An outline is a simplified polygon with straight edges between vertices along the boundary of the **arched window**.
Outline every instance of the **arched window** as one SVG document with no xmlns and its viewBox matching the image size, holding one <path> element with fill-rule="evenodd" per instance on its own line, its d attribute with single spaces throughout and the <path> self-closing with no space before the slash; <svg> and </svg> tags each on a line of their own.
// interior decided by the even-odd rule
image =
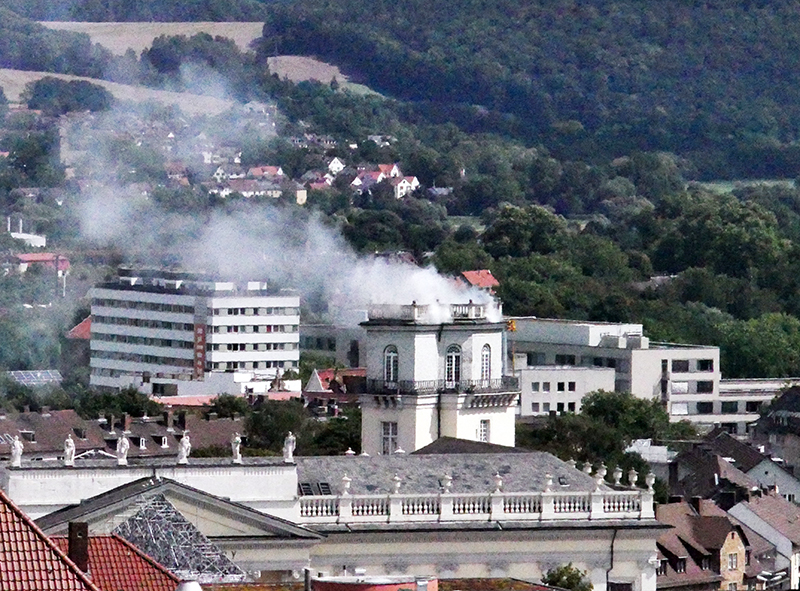
<svg viewBox="0 0 800 591">
<path fill-rule="evenodd" d="M 481 356 L 481 381 L 489 381 L 491 378 L 491 347 L 487 344 L 482 347 Z"/>
<path fill-rule="evenodd" d="M 452 345 L 447 349 L 445 363 L 445 377 L 446 387 L 450 388 L 454 387 L 460 382 L 461 360 L 461 350 L 459 346 L 455 345 Z"/>
<path fill-rule="evenodd" d="M 398 380 L 398 352 L 396 346 L 390 345 L 384 351 L 384 382 L 395 384 Z"/>
</svg>

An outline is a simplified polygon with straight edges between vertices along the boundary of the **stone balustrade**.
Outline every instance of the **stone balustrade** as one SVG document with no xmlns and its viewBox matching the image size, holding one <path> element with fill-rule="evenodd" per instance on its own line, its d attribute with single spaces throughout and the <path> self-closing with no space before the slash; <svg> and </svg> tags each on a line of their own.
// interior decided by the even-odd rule
<svg viewBox="0 0 800 591">
<path fill-rule="evenodd" d="M 603 490 L 594 492 L 468 493 L 357 495 L 344 494 L 339 496 L 300 496 L 300 522 L 309 525 L 329 523 L 353 524 L 362 523 L 437 522 L 464 521 L 540 521 L 577 520 L 654 519 L 653 493 L 647 490 L 632 490 L 626 491 Z"/>
</svg>

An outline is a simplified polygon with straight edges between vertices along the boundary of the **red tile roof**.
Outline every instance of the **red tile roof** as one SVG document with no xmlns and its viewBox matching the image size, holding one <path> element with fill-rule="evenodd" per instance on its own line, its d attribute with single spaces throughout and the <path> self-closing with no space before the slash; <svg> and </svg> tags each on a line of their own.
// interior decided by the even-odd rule
<svg viewBox="0 0 800 591">
<path fill-rule="evenodd" d="M 53 253 L 23 253 L 15 255 L 16 257 L 21 263 L 44 263 L 53 266 L 55 265 L 56 257 L 58 257 L 58 266 L 59 270 L 68 270 L 70 266 L 68 258 L 63 255 L 57 255 Z"/>
<path fill-rule="evenodd" d="M 490 270 L 483 269 L 485 270 L 463 271 L 462 275 L 467 282 L 476 287 L 488 289 L 499 286 L 499 282 L 493 276 Z"/>
<path fill-rule="evenodd" d="M 91 340 L 91 316 L 89 316 L 67 332 L 66 338 L 70 339 Z"/>
<path fill-rule="evenodd" d="M 6 591 L 101 591 L 42 531 L 37 525 L 14 504 L 4 493 L 0 490 L 0 589 Z"/>
<path fill-rule="evenodd" d="M 178 578 L 130 543 L 116 535 L 105 535 L 101 536 L 89 536 L 89 572 L 94 583 L 104 591 L 174 591 L 180 582 Z M 53 540 L 64 553 L 68 552 L 68 537 L 52 537 Z"/>
</svg>

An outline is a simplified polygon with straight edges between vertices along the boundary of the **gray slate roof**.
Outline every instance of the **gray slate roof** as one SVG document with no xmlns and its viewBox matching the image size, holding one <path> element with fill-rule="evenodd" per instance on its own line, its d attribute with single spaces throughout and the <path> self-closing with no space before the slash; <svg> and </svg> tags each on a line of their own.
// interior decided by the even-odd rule
<svg viewBox="0 0 800 591">
<path fill-rule="evenodd" d="M 495 490 L 494 476 L 498 472 L 503 480 L 502 490 L 506 492 L 532 492 L 545 490 L 546 474 L 553 475 L 553 491 L 593 491 L 595 486 L 594 479 L 545 451 L 525 453 L 405 455 L 378 456 L 296 457 L 299 483 L 329 483 L 334 494 L 340 493 L 342 477 L 346 474 L 351 479 L 350 494 L 381 494 L 391 492 L 395 473 L 401 478 L 400 493 L 437 493 L 441 491 L 441 480 L 446 473 L 453 478 L 451 491 L 455 493 L 487 493 Z"/>
</svg>

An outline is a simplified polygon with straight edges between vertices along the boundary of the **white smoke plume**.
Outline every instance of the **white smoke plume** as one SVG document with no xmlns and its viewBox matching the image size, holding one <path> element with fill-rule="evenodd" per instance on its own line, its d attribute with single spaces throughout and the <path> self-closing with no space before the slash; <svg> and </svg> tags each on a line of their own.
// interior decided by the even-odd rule
<svg viewBox="0 0 800 591">
<path fill-rule="evenodd" d="M 99 193 L 85 200 L 82 210 L 82 229 L 85 236 L 99 245 L 115 246 L 138 264 L 153 266 L 176 264 L 186 271 L 211 273 L 231 281 L 266 280 L 273 286 L 297 289 L 307 303 L 327 304 L 334 321 L 345 322 L 345 316 L 336 313 L 356 309 L 366 309 L 373 304 L 416 304 L 488 302 L 490 296 L 476 289 L 465 290 L 455 279 L 442 276 L 433 267 L 424 268 L 379 257 L 357 255 L 345 241 L 338 229 L 326 223 L 317 215 L 275 206 L 246 203 L 232 211 L 216 210 L 201 218 L 165 213 L 148 200 L 123 198 Z"/>
</svg>

